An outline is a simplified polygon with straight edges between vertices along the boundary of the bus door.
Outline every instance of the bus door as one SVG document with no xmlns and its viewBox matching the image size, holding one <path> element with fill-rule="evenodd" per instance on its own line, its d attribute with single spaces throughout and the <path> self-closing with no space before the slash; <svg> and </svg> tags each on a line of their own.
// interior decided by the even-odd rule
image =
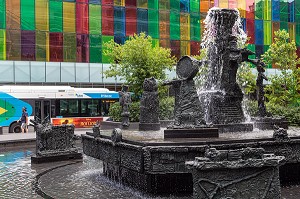
<svg viewBox="0 0 300 199">
<path fill-rule="evenodd" d="M 50 100 L 37 100 L 36 99 L 35 104 L 34 119 L 39 122 L 44 121 L 46 119 L 48 121 L 50 121 L 51 111 L 51 107 Z"/>
</svg>

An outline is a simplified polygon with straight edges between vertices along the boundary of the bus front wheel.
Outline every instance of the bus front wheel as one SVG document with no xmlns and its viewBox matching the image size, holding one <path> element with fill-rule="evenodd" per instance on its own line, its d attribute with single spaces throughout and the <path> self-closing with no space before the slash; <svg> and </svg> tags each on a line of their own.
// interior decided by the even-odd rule
<svg viewBox="0 0 300 199">
<path fill-rule="evenodd" d="M 21 133 L 21 124 L 16 122 L 12 124 L 9 129 L 9 133 Z"/>
</svg>

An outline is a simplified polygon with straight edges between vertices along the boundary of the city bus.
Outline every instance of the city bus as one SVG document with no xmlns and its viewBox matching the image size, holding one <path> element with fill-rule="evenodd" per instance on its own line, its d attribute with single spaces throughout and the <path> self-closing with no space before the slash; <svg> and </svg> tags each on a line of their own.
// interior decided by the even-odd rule
<svg viewBox="0 0 300 199">
<path fill-rule="evenodd" d="M 20 124 L 18 121 L 22 114 L 22 107 L 26 107 L 29 118 L 40 122 L 48 119 L 53 125 L 70 124 L 74 124 L 76 128 L 86 128 L 91 127 L 98 121 L 106 120 L 108 117 L 108 113 L 110 105 L 119 100 L 119 93 L 105 88 L 76 88 L 69 86 L 0 86 L 0 126 L 5 127 L 9 127 L 9 133 L 17 133 L 21 132 Z"/>
</svg>

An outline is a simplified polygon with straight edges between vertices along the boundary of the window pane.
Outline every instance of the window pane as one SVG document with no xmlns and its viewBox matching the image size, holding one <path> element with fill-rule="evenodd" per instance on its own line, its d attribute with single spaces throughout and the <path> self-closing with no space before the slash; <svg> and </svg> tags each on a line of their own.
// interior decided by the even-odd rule
<svg viewBox="0 0 300 199">
<path fill-rule="evenodd" d="M 60 82 L 60 62 L 46 62 L 46 82 Z"/>
<path fill-rule="evenodd" d="M 87 63 L 76 63 L 76 82 L 89 82 L 89 64 Z"/>
<path fill-rule="evenodd" d="M 29 63 L 31 62 L 23 61 L 25 62 L 21 61 L 15 61 L 15 82 L 30 82 L 30 72 Z"/>
<path fill-rule="evenodd" d="M 45 82 L 46 78 L 45 73 L 45 64 L 47 63 L 43 62 L 30 62 L 31 64 L 31 82 Z"/>
<path fill-rule="evenodd" d="M 63 62 L 61 64 L 61 82 L 75 82 L 75 63 L 71 63 Z"/>
<path fill-rule="evenodd" d="M 35 0 L 21 0 L 21 29 L 24 30 L 35 30 L 35 11 L 34 7 L 35 3 Z"/>
<path fill-rule="evenodd" d="M 5 75 L 0 78 L 0 82 L 12 82 L 14 79 L 14 65 L 13 67 L 14 62 L 12 61 L 0 61 L 0 74 L 4 74 L 5 72 Z"/>
</svg>

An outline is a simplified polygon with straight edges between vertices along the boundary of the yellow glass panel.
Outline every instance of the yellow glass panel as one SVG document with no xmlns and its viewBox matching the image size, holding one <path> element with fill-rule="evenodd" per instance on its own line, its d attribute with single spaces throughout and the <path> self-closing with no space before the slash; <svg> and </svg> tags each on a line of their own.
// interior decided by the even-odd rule
<svg viewBox="0 0 300 199">
<path fill-rule="evenodd" d="M 219 0 L 219 7 L 222 8 L 228 8 L 228 0 Z"/>
<path fill-rule="evenodd" d="M 264 21 L 264 45 L 271 45 L 272 41 L 272 26 L 271 21 Z"/>
<path fill-rule="evenodd" d="M 291 40 L 295 41 L 295 24 L 293 23 L 289 23 L 288 25 L 288 29 L 289 35 Z"/>
<path fill-rule="evenodd" d="M 35 13 L 36 25 L 36 30 L 40 30 L 49 31 L 49 13 L 48 4 L 48 0 L 36 0 L 35 5 L 35 9 L 36 9 Z"/>
<path fill-rule="evenodd" d="M 75 3 L 63 2 L 63 32 L 70 32 L 74 33 L 75 31 Z"/>
<path fill-rule="evenodd" d="M 125 6 L 125 0 L 114 0 L 114 5 L 117 6 Z"/>
<path fill-rule="evenodd" d="M 272 16 L 271 15 L 271 1 L 269 0 L 264 0 L 264 13 L 263 11 L 264 15 L 264 20 L 271 20 Z"/>
<path fill-rule="evenodd" d="M 238 8 L 239 12 L 240 12 L 240 16 L 243 18 L 246 18 L 246 0 L 238 0 L 238 6 L 237 4 Z"/>
<path fill-rule="evenodd" d="M 181 56 L 188 55 L 190 55 L 190 42 L 188 41 L 181 41 L 180 46 L 180 52 Z"/>
<path fill-rule="evenodd" d="M 190 16 L 189 14 L 185 14 L 181 13 L 180 16 L 180 39 L 183 40 L 190 40 Z"/>
</svg>

